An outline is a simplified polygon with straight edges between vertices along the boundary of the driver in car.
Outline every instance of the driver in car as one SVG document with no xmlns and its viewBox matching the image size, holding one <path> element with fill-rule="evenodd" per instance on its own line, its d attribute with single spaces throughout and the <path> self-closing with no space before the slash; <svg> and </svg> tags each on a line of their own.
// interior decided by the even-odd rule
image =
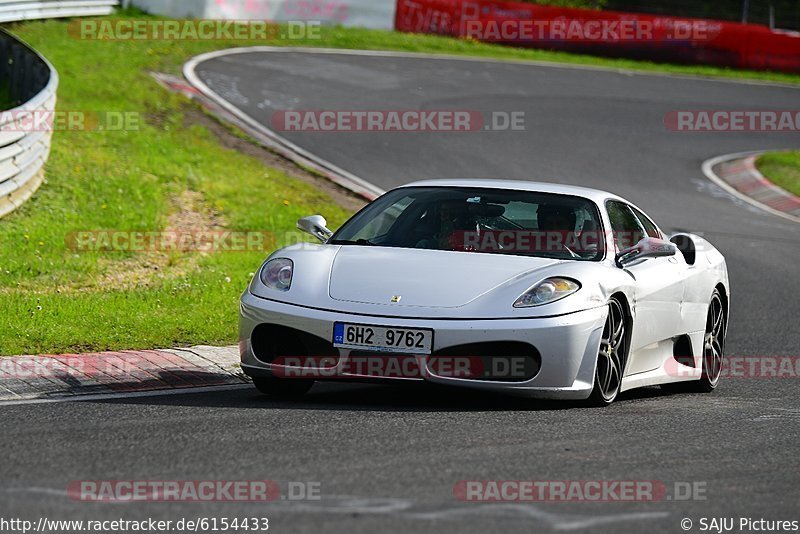
<svg viewBox="0 0 800 534">
<path fill-rule="evenodd" d="M 465 201 L 449 200 L 442 203 L 438 209 L 439 222 L 437 231 L 429 237 L 422 239 L 416 244 L 416 248 L 447 250 L 458 250 L 463 249 L 463 234 L 476 228 L 474 220 L 471 216 Z"/>
<path fill-rule="evenodd" d="M 577 218 L 575 211 L 570 207 L 559 205 L 540 205 L 537 211 L 538 230 L 542 233 L 541 246 L 543 251 L 562 253 L 566 250 L 572 254 L 577 242 L 575 233 Z"/>
</svg>

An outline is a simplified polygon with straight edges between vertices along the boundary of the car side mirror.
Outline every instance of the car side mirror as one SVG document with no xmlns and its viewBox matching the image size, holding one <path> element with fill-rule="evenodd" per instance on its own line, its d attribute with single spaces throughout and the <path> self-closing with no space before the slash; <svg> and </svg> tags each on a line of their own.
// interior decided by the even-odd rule
<svg viewBox="0 0 800 534">
<path fill-rule="evenodd" d="M 313 215 L 299 219 L 297 223 L 297 228 L 315 237 L 324 243 L 333 235 L 333 232 L 327 228 L 327 222 L 325 218 L 320 215 Z"/>
<path fill-rule="evenodd" d="M 624 267 L 636 261 L 650 258 L 667 257 L 677 255 L 678 249 L 675 244 L 658 238 L 646 237 L 641 240 L 634 246 L 624 250 L 618 253 L 615 258 L 616 264 L 620 267 Z"/>
</svg>

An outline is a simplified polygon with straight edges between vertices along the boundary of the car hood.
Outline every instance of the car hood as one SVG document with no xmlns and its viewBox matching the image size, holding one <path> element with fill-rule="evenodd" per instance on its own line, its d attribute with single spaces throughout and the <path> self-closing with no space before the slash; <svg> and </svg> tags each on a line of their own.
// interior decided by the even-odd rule
<svg viewBox="0 0 800 534">
<path fill-rule="evenodd" d="M 630 276 L 612 264 L 493 254 L 360 246 L 301 243 L 276 251 L 269 258 L 290 258 L 295 266 L 290 291 L 282 292 L 266 288 L 255 275 L 249 289 L 250 293 L 266 299 L 316 309 L 347 313 L 388 317 L 429 318 L 501 318 L 550 316 L 574 312 L 604 305 L 609 291 L 631 282 Z M 580 281 L 584 287 L 574 295 L 551 304 L 530 308 L 512 308 L 513 302 L 531 286 L 549 276 L 565 276 Z M 392 302 L 393 297 L 400 297 L 399 302 Z"/>
<path fill-rule="evenodd" d="M 369 304 L 389 304 L 400 307 L 456 308 L 464 306 L 495 288 L 508 282 L 559 262 L 553 259 L 492 254 L 378 247 L 342 246 L 332 262 L 329 286 L 329 295 L 333 300 Z"/>
</svg>

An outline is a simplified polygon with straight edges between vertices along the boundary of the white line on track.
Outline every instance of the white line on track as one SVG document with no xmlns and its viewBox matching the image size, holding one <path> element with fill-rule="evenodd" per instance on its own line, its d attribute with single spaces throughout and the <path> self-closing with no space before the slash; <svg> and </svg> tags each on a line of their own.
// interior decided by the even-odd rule
<svg viewBox="0 0 800 534">
<path fill-rule="evenodd" d="M 216 51 L 197 56 L 191 59 L 184 65 L 183 72 L 190 84 L 200 91 L 200 93 L 230 114 L 256 134 L 257 138 L 268 147 L 278 150 L 281 154 L 295 162 L 309 166 L 318 171 L 330 176 L 333 181 L 345 188 L 370 200 L 383 194 L 384 190 L 368 181 L 297 145 L 253 118 L 210 88 L 195 72 L 196 67 L 201 63 L 211 59 L 251 50 L 250 48 Z M 252 47 L 258 51 L 274 50 L 274 47 Z"/>
</svg>

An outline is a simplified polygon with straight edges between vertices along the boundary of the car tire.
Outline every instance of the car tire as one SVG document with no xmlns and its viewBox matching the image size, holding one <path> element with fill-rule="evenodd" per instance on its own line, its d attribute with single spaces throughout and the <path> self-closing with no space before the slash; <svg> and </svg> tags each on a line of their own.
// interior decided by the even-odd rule
<svg viewBox="0 0 800 534">
<path fill-rule="evenodd" d="M 704 336 L 702 367 L 702 377 L 698 380 L 669 383 L 660 385 L 662 390 L 672 393 L 708 393 L 716 389 L 720 378 L 722 362 L 724 361 L 724 343 L 726 331 L 726 317 L 720 293 L 715 289 L 710 301 Z M 719 327 L 717 332 L 718 342 L 714 344 L 715 338 L 713 330 L 715 325 Z M 715 365 L 714 351 L 718 352 L 719 357 Z M 717 323 L 718 319 L 722 323 Z"/>
<path fill-rule="evenodd" d="M 614 402 L 620 391 L 623 373 L 627 356 L 627 333 L 628 327 L 623 305 L 618 299 L 612 298 L 608 304 L 608 315 L 604 326 L 595 369 L 594 386 L 587 403 L 592 406 L 607 406 Z"/>
<path fill-rule="evenodd" d="M 273 377 L 253 377 L 253 382 L 256 388 L 260 393 L 276 398 L 284 398 L 288 399 L 301 397 L 307 393 L 314 384 L 314 380 L 290 379 L 285 379 Z"/>
<path fill-rule="evenodd" d="M 710 300 L 706 327 L 704 335 L 702 365 L 702 375 L 699 381 L 687 382 L 687 389 L 692 392 L 705 393 L 711 392 L 718 386 L 724 361 L 724 349 L 727 324 L 725 310 L 719 290 L 715 289 Z"/>
</svg>

